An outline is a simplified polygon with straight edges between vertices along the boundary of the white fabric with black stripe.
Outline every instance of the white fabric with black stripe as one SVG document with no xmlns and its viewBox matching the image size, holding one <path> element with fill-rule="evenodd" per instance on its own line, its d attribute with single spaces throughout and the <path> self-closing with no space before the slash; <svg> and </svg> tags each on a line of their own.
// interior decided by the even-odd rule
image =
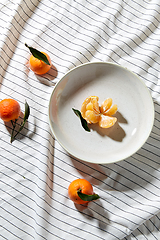
<svg viewBox="0 0 160 240">
<path fill-rule="evenodd" d="M 1 0 L 0 7 L 0 100 L 9 97 L 16 99 L 20 104 L 23 111 L 26 99 L 31 109 L 31 113 L 27 123 L 17 139 L 11 145 L 10 140 L 10 125 L 6 126 L 2 120 L 0 123 L 0 239 L 57 239 L 74 240 L 105 239 L 110 240 L 123 239 L 127 240 L 160 239 L 160 143 L 160 20 L 160 4 L 158 0 L 73 0 Z M 155 109 L 155 120 L 153 129 L 149 138 L 142 148 L 130 158 L 114 164 L 104 165 L 91 164 L 75 159 L 68 154 L 51 134 L 48 122 L 48 102 L 55 83 L 61 79 L 67 71 L 83 63 L 97 61 L 112 62 L 123 66 L 135 73 L 145 82 L 153 98 Z M 81 206 L 77 209 L 67 195 L 67 189 L 70 182 L 74 179 L 84 177 L 92 183 L 95 191 L 102 198 L 89 204 L 87 209 Z M 49 54 L 56 69 L 47 74 L 45 79 L 38 77 L 28 69 L 27 62 L 30 55 L 25 43 Z"/>
</svg>

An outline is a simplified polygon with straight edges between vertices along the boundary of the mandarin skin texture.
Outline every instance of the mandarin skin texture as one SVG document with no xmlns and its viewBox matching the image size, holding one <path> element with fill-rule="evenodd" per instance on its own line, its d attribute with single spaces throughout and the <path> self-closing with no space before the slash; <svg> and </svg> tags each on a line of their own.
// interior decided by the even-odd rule
<svg viewBox="0 0 160 240">
<path fill-rule="evenodd" d="M 19 116 L 21 111 L 19 103 L 16 100 L 12 99 L 5 99 L 0 102 L 0 118 L 4 121 L 9 122 L 7 121 L 18 119 Z"/>
<path fill-rule="evenodd" d="M 50 65 L 48 65 L 44 62 L 43 61 L 38 59 L 39 58 L 35 58 L 32 54 L 29 60 L 29 66 L 30 68 L 34 73 L 39 75 L 47 73 L 50 69 L 51 68 L 51 60 L 48 54 L 44 52 L 42 52 L 47 58 L 50 64 Z"/>
<path fill-rule="evenodd" d="M 85 204 L 89 202 L 87 201 L 85 201 L 81 199 L 78 195 L 77 191 L 81 189 L 81 192 L 88 195 L 92 195 L 93 193 L 93 188 L 91 184 L 87 180 L 83 179 L 77 179 L 73 181 L 72 181 L 69 186 L 68 189 L 68 193 L 69 197 L 74 203 L 79 204 Z"/>
</svg>

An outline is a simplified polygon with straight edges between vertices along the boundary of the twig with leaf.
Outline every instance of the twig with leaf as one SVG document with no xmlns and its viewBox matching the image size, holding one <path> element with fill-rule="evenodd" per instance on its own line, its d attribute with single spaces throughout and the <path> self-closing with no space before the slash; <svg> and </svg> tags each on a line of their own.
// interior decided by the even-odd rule
<svg viewBox="0 0 160 240">
<path fill-rule="evenodd" d="M 38 59 L 43 61 L 44 62 L 48 65 L 50 65 L 50 64 L 46 56 L 44 56 L 46 55 L 36 49 L 32 47 L 28 46 L 25 42 L 25 45 L 30 51 L 34 57 Z"/>
<path fill-rule="evenodd" d="M 30 114 L 30 108 L 27 102 L 25 102 L 25 110 L 23 119 L 22 123 L 21 123 L 19 128 L 16 134 L 14 135 L 15 128 L 16 126 L 17 118 L 15 121 L 11 120 L 12 125 L 13 127 L 11 135 L 11 139 L 10 142 L 12 143 L 16 137 L 21 131 L 23 129 L 26 122 Z"/>
<path fill-rule="evenodd" d="M 90 130 L 87 124 L 87 122 L 82 116 L 80 111 L 76 109 L 72 108 L 73 111 L 80 119 L 82 127 L 87 131 L 90 132 Z"/>
</svg>

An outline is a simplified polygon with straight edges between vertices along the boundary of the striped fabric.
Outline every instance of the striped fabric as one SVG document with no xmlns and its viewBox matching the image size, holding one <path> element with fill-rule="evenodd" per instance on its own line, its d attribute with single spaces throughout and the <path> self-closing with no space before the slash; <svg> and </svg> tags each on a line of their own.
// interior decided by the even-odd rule
<svg viewBox="0 0 160 240">
<path fill-rule="evenodd" d="M 16 99 L 24 112 L 25 99 L 31 108 L 30 116 L 25 127 L 14 142 L 10 144 L 11 125 L 0 120 L 0 239 L 49 240 L 63 239 L 68 240 L 114 240 L 118 239 L 131 240 L 160 239 L 160 119 L 160 2 L 155 0 L 24 0 L 1 0 L 0 7 L 0 100 L 10 97 Z M 98 61 L 112 62 L 128 68 L 143 80 L 151 93 L 154 102 L 155 112 L 155 118 L 153 130 L 148 140 L 137 153 L 125 160 L 114 164 L 102 165 L 87 163 L 70 156 L 59 144 L 51 133 L 48 122 L 48 107 L 49 99 L 55 85 L 68 71 L 81 64 L 88 62 L 100 62 Z M 95 192 L 100 195 L 100 199 L 89 204 L 87 208 L 80 205 L 76 207 L 68 197 L 67 190 L 69 183 L 76 178 L 84 178 L 90 181 L 93 185 Z M 54 66 L 45 78 L 38 77 L 28 68 L 29 50 L 25 47 L 25 43 L 49 54 Z"/>
</svg>

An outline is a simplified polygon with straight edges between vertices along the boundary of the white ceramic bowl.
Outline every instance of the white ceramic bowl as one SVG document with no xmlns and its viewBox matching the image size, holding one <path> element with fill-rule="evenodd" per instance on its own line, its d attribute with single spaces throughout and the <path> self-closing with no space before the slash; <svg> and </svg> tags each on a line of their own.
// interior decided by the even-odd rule
<svg viewBox="0 0 160 240">
<path fill-rule="evenodd" d="M 147 88 L 141 79 L 130 71 L 116 64 L 101 62 L 94 62 L 81 65 L 68 72 L 56 85 L 51 95 L 49 103 L 49 123 L 52 132 L 64 149 L 72 155 L 82 160 L 93 163 L 104 164 L 116 162 L 127 158 L 139 150 L 146 141 L 149 136 L 153 126 L 154 118 L 154 105 L 150 94 Z M 75 114 L 72 109 L 73 108 L 80 110 L 83 102 L 88 96 L 99 96 L 99 105 L 107 98 L 113 98 L 113 104 L 118 104 L 118 111 L 115 115 L 119 121 L 114 126 L 108 129 L 102 129 L 96 124 L 89 125 L 91 132 L 88 132 L 83 129 L 81 125 L 80 120 Z"/>
</svg>

